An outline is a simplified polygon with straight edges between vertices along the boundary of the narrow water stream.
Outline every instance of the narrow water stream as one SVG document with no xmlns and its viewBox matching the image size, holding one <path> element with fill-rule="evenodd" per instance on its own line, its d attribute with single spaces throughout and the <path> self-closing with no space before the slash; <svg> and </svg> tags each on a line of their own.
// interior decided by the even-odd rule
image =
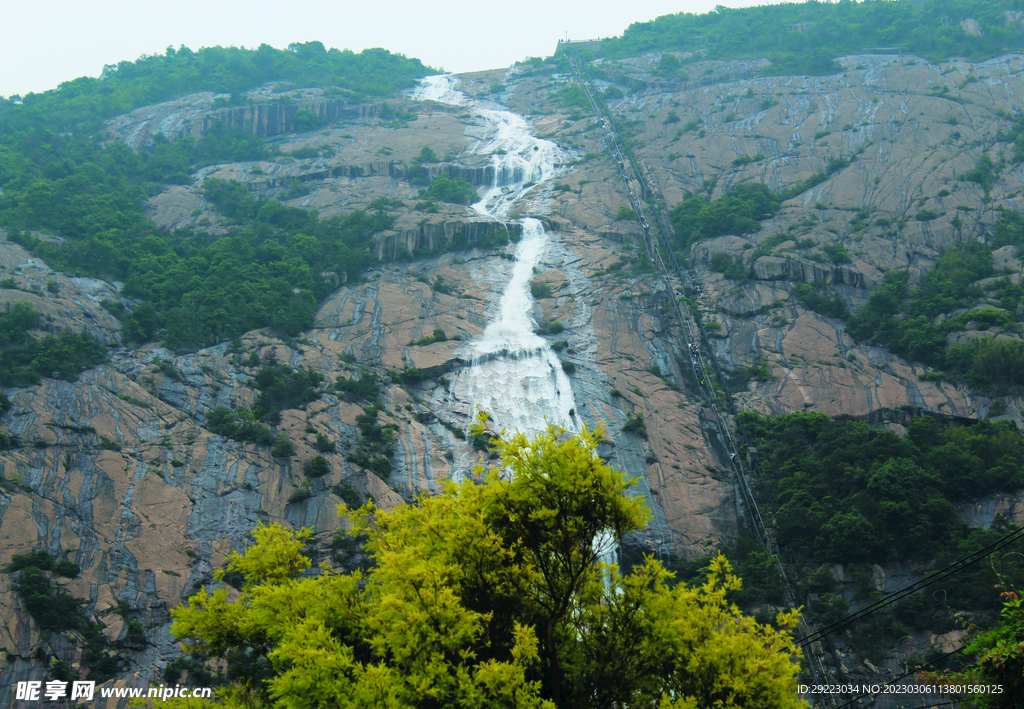
<svg viewBox="0 0 1024 709">
<path fill-rule="evenodd" d="M 483 333 L 468 344 L 472 363 L 459 374 L 457 384 L 463 384 L 470 404 L 488 413 L 497 428 L 534 435 L 551 424 L 557 424 L 572 432 L 578 430 L 574 396 L 569 380 L 548 341 L 534 333 L 537 324 L 530 314 L 534 304 L 529 285 L 551 239 L 540 220 L 529 217 L 522 219 L 522 238 L 516 246 L 512 274 L 501 296 L 498 311 Z M 481 215 L 508 222 L 512 209 L 527 202 L 527 191 L 541 189 L 544 183 L 562 174 L 568 157 L 555 143 L 533 136 L 525 119 L 515 113 L 483 107 L 457 90 L 457 78 L 447 75 L 425 78 L 413 95 L 415 99 L 436 101 L 468 108 L 487 124 L 487 138 L 472 148 L 473 153 L 491 155 L 495 178 L 491 187 L 473 209 Z M 605 563 L 615 563 L 617 545 L 611 533 L 603 532 L 593 540 L 594 549 Z M 463 476 L 458 470 L 452 477 L 457 480 Z"/>
<path fill-rule="evenodd" d="M 546 340 L 533 332 L 538 326 L 530 314 L 535 302 L 529 290 L 535 267 L 540 263 L 550 238 L 540 220 L 528 217 L 522 220 L 522 238 L 516 246 L 512 274 L 501 296 L 497 314 L 481 335 L 468 344 L 471 365 L 457 375 L 467 394 L 472 410 L 478 407 L 489 414 L 496 427 L 536 434 L 552 422 L 576 431 L 573 411 L 575 404 L 571 386 L 558 358 Z M 543 183 L 561 174 L 567 156 L 556 144 L 532 135 L 525 120 L 515 113 L 483 107 L 456 89 L 457 79 L 446 75 L 425 78 L 413 95 L 415 99 L 430 100 L 466 107 L 485 123 L 487 138 L 472 148 L 474 153 L 491 156 L 495 181 L 473 209 L 482 216 L 508 222 L 511 210 L 524 202 L 528 191 L 541 189 Z"/>
</svg>

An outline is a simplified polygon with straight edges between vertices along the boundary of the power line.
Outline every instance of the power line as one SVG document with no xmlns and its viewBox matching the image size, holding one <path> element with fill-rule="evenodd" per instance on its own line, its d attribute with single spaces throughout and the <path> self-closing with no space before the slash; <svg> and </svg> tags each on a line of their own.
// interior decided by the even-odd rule
<svg viewBox="0 0 1024 709">
<path fill-rule="evenodd" d="M 914 592 L 956 573 L 1004 547 L 1024 537 L 1024 527 L 1013 531 L 993 543 L 950 564 L 864 608 L 839 620 L 804 638 L 799 644 L 802 647 L 833 633 L 864 617 L 898 601 Z"/>
<path fill-rule="evenodd" d="M 967 646 L 963 646 L 936 658 L 924 664 L 931 665 L 953 655 L 961 652 Z M 893 684 L 917 672 L 925 666 L 923 665 L 918 667 L 890 680 L 887 684 Z M 834 708 L 841 709 L 854 703 L 866 697 L 871 696 L 872 693 L 868 692 L 859 695 L 844 703 Z M 944 704 L 928 705 L 931 706 L 944 706 Z M 924 709 L 922 706 L 916 709 Z"/>
</svg>

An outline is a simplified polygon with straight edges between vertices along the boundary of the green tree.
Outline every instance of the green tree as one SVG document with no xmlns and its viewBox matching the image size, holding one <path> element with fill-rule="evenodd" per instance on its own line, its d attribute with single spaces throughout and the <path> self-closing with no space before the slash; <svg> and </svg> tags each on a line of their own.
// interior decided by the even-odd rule
<svg viewBox="0 0 1024 709">
<path fill-rule="evenodd" d="M 296 132 L 304 132 L 316 129 L 326 122 L 316 113 L 310 109 L 302 108 L 296 111 L 294 118 L 294 124 Z"/>
<path fill-rule="evenodd" d="M 478 201 L 479 197 L 474 187 L 468 182 L 461 178 L 451 178 L 446 175 L 442 174 L 431 180 L 429 186 L 419 192 L 419 198 L 464 205 L 469 205 Z"/>
<path fill-rule="evenodd" d="M 661 55 L 656 73 L 665 76 L 670 76 L 679 71 L 681 64 L 679 60 L 674 54 L 665 53 Z"/>
<path fill-rule="evenodd" d="M 632 481 L 603 463 L 595 451 L 600 435 L 585 430 L 575 437 L 554 426 L 533 439 L 520 434 L 492 443 L 502 459 L 493 470 L 477 469 L 484 483 L 449 484 L 444 493 L 384 512 L 370 503 L 351 514 L 353 533 L 366 535 L 365 549 L 376 562 L 367 572 L 300 576 L 311 564 L 301 553 L 312 532 L 293 533 L 277 525 L 255 529 L 256 544 L 244 555 L 232 554 L 227 568 L 245 576 L 241 597 L 231 603 L 226 589 L 199 592 L 175 612 L 173 631 L 196 651 L 227 659 L 231 685 L 220 697 L 227 706 L 330 707 L 687 707 L 806 707 L 794 690 L 797 651 L 787 629 L 796 623 L 795 613 L 779 615 L 780 630 L 757 624 L 725 600 L 740 584 L 723 557 L 712 560 L 702 586 L 670 585 L 672 575 L 650 557 L 626 575 L 599 560 L 607 545 L 642 526 L 648 515 L 640 498 L 625 495 Z"/>
<path fill-rule="evenodd" d="M 965 649 L 965 654 L 977 656 L 976 665 L 965 672 L 953 675 L 930 673 L 923 676 L 924 682 L 934 684 L 986 685 L 999 688 L 999 693 L 979 695 L 974 693 L 958 695 L 954 698 L 979 709 L 1013 709 L 1024 705 L 1024 603 L 1019 593 L 996 586 L 1004 603 L 1001 613 L 1001 620 L 994 628 L 982 634 Z"/>
<path fill-rule="evenodd" d="M 329 461 L 320 454 L 310 460 L 305 462 L 303 466 L 304 472 L 308 478 L 316 478 L 325 476 L 331 472 L 331 467 Z"/>
<path fill-rule="evenodd" d="M 290 457 L 295 454 L 296 449 L 294 444 L 286 433 L 282 432 L 278 436 L 275 441 L 271 452 L 274 457 Z"/>
<path fill-rule="evenodd" d="M 429 163 L 436 163 L 440 161 L 434 150 L 428 146 L 424 146 L 415 160 L 416 164 Z"/>
</svg>

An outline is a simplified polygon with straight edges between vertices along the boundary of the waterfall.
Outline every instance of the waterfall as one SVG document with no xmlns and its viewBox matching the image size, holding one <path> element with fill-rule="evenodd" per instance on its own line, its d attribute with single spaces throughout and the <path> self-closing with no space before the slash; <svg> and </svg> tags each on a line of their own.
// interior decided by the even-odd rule
<svg viewBox="0 0 1024 709">
<path fill-rule="evenodd" d="M 516 248 L 512 276 L 501 297 L 499 316 L 486 327 L 482 335 L 471 342 L 472 364 L 465 372 L 467 394 L 473 404 L 488 412 L 498 427 L 535 434 L 544 429 L 548 423 L 555 423 L 575 431 L 575 425 L 570 414 L 575 405 L 571 386 L 558 358 L 544 339 L 534 333 L 536 324 L 529 314 L 534 302 L 530 293 L 529 282 L 546 246 L 548 237 L 540 221 L 528 217 L 523 224 L 523 237 Z"/>
<path fill-rule="evenodd" d="M 572 431 L 578 430 L 572 412 L 575 406 L 571 385 L 559 359 L 545 339 L 534 333 L 537 324 L 530 315 L 534 302 L 530 289 L 530 282 L 549 242 L 549 236 L 540 220 L 526 217 L 522 222 L 522 237 L 516 247 L 511 277 L 500 298 L 496 315 L 482 334 L 467 344 L 461 356 L 471 364 L 458 375 L 458 384 L 463 387 L 472 407 L 487 412 L 497 427 L 534 435 L 553 423 Z M 472 208 L 480 216 L 506 221 L 513 207 L 523 202 L 529 189 L 561 174 L 567 156 L 555 143 L 532 136 L 526 120 L 512 112 L 480 106 L 456 89 L 457 80 L 449 75 L 427 77 L 413 93 L 414 98 L 467 107 L 485 124 L 487 137 L 472 148 L 474 153 L 491 156 L 495 181 Z"/>
<path fill-rule="evenodd" d="M 511 277 L 500 298 L 498 313 L 481 334 L 469 343 L 463 357 L 471 364 L 458 375 L 456 385 L 463 386 L 471 405 L 488 413 L 497 428 L 533 435 L 556 423 L 570 431 L 578 431 L 574 397 L 568 377 L 547 341 L 535 333 L 536 324 L 530 315 L 534 301 L 529 289 L 534 267 L 539 264 L 550 239 L 541 221 L 535 218 L 522 219 L 522 238 L 517 245 Z M 468 107 L 488 126 L 487 138 L 472 149 L 476 154 L 491 155 L 495 182 L 472 208 L 482 216 L 507 221 L 513 207 L 523 202 L 528 190 L 563 173 L 567 155 L 554 143 L 531 135 L 527 122 L 515 113 L 480 106 L 456 89 L 458 80 L 448 74 L 424 78 L 412 98 Z M 615 563 L 618 546 L 611 532 L 601 532 L 592 542 L 602 562 Z M 456 470 L 452 477 L 457 481 L 463 476 Z"/>
</svg>

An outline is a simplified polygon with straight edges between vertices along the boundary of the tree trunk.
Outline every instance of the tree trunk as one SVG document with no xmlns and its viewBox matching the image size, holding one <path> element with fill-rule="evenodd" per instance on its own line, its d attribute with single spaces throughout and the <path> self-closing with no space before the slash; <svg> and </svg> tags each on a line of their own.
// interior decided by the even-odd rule
<svg viewBox="0 0 1024 709">
<path fill-rule="evenodd" d="M 548 647 L 550 681 L 551 681 L 552 700 L 556 707 L 560 705 L 560 668 L 558 664 L 557 652 L 553 636 L 554 619 L 549 619 L 546 625 L 546 639 Z"/>
</svg>

